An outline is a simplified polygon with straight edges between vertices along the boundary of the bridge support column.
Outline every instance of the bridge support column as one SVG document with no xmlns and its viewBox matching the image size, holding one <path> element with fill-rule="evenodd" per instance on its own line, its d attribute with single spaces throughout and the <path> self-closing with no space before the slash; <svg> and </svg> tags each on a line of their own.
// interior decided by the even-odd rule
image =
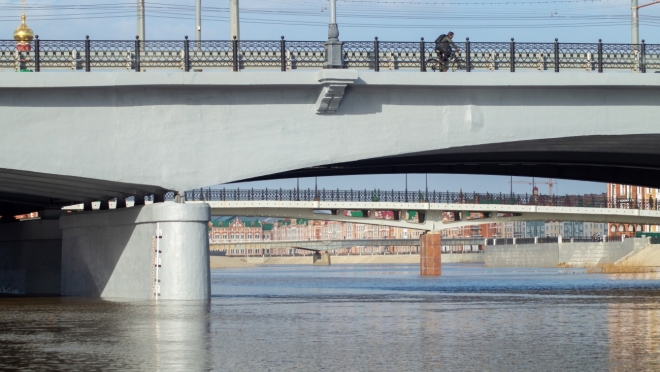
<svg viewBox="0 0 660 372">
<path fill-rule="evenodd" d="M 420 275 L 425 276 L 437 276 L 441 275 L 441 233 L 427 233 L 420 236 Z"/>
<path fill-rule="evenodd" d="M 207 225 L 210 218 L 210 207 L 206 204 L 157 203 L 151 205 L 103 211 L 73 213 L 62 216 L 59 221 L 62 232 L 61 284 L 62 296 L 117 297 L 147 299 L 205 300 L 210 298 L 210 276 Z"/>
<path fill-rule="evenodd" d="M 61 252 L 62 248 L 61 241 L 62 237 L 57 218 L 53 220 L 42 219 L 37 220 L 18 222 L 12 222 L 0 224 L 0 293 L 19 295 L 60 295 Z"/>
<path fill-rule="evenodd" d="M 331 265 L 330 252 L 326 251 L 322 252 L 315 251 L 313 255 L 313 265 L 316 266 L 329 266 Z"/>
</svg>

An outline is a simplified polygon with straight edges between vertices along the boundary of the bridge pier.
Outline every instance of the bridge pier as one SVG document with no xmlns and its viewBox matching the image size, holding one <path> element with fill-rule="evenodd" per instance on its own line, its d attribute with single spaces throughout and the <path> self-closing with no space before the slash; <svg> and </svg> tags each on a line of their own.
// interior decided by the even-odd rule
<svg viewBox="0 0 660 372">
<path fill-rule="evenodd" d="M 0 294 L 27 295 L 43 295 L 56 296 L 60 294 L 61 256 L 62 248 L 61 244 L 62 236 L 57 219 L 41 219 L 37 220 L 18 222 L 9 222 L 0 224 Z"/>
<path fill-rule="evenodd" d="M 61 295 L 68 296 L 99 297 L 116 297 L 146 299 L 205 300 L 210 298 L 210 275 L 207 226 L 210 216 L 210 207 L 206 204 L 157 203 L 150 205 L 119 209 L 68 214 L 60 218 L 60 227 L 62 232 L 61 259 Z"/>
<path fill-rule="evenodd" d="M 313 255 L 313 265 L 316 266 L 329 266 L 331 265 L 330 252 L 326 251 L 321 252 L 317 251 L 315 251 Z"/>
<path fill-rule="evenodd" d="M 420 275 L 425 276 L 441 276 L 441 233 L 426 233 L 420 236 Z"/>
</svg>

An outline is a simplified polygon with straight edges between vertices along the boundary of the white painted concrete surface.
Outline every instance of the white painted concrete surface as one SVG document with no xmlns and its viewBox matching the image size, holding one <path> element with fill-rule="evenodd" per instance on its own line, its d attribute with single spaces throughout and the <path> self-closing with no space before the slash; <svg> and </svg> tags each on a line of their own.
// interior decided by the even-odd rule
<svg viewBox="0 0 660 372">
<path fill-rule="evenodd" d="M 656 125 L 660 95 L 660 76 L 649 74 L 429 74 L 346 71 L 303 72 L 179 73 L 5 74 L 0 82 L 1 151 L 0 168 L 158 186 L 174 190 L 185 190 L 314 166 L 467 146 L 564 137 L 606 135 L 660 134 Z M 336 115 L 316 115 L 315 105 L 322 88 L 322 80 L 334 74 L 357 74 L 355 82 L 349 85 Z M 32 142 L 30 156 L 24 156 L 25 138 Z"/>
<path fill-rule="evenodd" d="M 190 205 L 170 203 L 159 203 L 146 206 L 114 210 L 71 213 L 60 218 L 62 233 L 62 296 L 145 298 L 152 298 L 152 285 L 154 278 L 152 271 L 152 239 L 156 234 L 156 227 L 158 223 L 163 234 L 160 243 L 161 266 L 159 272 L 161 295 L 158 299 L 203 300 L 210 298 L 210 282 L 207 225 L 210 218 L 210 208 L 205 204 Z"/>
<path fill-rule="evenodd" d="M 646 237 L 638 239 L 627 239 L 622 242 L 602 243 L 572 243 L 568 244 L 553 243 L 518 245 L 487 246 L 485 250 L 485 267 L 557 267 L 560 263 L 572 267 L 594 266 L 599 264 L 614 263 L 635 250 L 649 245 L 649 241 Z"/>
</svg>

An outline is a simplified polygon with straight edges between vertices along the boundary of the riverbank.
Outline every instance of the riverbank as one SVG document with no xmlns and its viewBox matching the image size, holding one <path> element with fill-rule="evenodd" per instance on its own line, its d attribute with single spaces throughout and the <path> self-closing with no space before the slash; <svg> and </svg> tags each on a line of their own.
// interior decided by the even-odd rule
<svg viewBox="0 0 660 372">
<path fill-rule="evenodd" d="M 286 257 L 233 257 L 211 256 L 211 268 L 245 268 L 268 265 L 312 265 L 312 256 Z M 419 265 L 420 261 L 420 254 L 407 254 L 403 255 L 369 255 L 331 256 L 331 265 L 363 265 L 386 264 L 414 264 Z M 441 259 L 443 263 L 464 263 L 468 262 L 483 263 L 483 253 L 469 253 L 464 254 L 442 254 Z"/>
</svg>

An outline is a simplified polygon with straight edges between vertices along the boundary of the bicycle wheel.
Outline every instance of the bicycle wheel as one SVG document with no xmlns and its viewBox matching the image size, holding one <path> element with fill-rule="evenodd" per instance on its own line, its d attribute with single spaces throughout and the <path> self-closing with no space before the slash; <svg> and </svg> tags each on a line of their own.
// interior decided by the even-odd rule
<svg viewBox="0 0 660 372">
<path fill-rule="evenodd" d="M 426 62 L 427 69 L 428 69 L 429 65 L 434 73 L 438 69 L 438 60 L 435 58 L 430 58 L 426 60 Z"/>
<path fill-rule="evenodd" d="M 462 70 L 463 68 L 463 64 L 461 60 L 456 58 L 454 59 L 453 59 L 451 64 L 452 72 L 454 72 L 458 70 Z"/>
</svg>

